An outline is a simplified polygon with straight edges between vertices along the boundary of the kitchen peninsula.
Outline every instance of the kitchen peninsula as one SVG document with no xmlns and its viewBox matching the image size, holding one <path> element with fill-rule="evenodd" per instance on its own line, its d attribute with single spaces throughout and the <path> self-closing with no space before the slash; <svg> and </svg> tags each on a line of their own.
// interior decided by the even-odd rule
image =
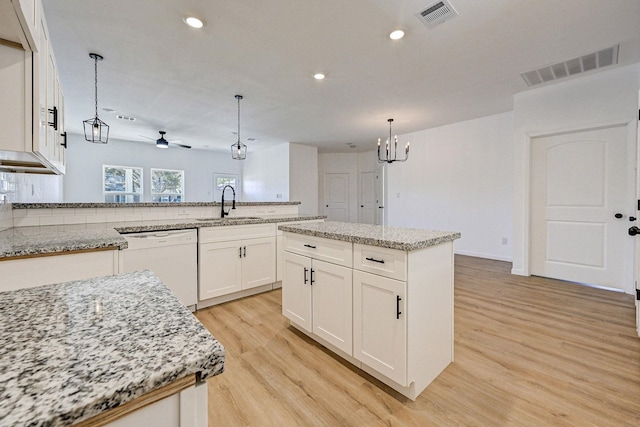
<svg viewBox="0 0 640 427">
<path fill-rule="evenodd" d="M 206 379 L 224 372 L 225 349 L 150 271 L 133 273 L 3 292 L 0 301 L 0 349 L 0 425 L 68 425 L 86 421 L 92 423 L 113 421 L 124 415 L 128 425 L 154 425 L 159 419 L 172 425 L 207 426 L 207 392 Z M 135 410 L 148 404 L 146 408 Z"/>
<path fill-rule="evenodd" d="M 453 232 L 332 222 L 280 226 L 284 233 L 284 267 L 282 287 L 282 313 L 290 320 L 291 325 L 361 369 L 413 400 L 453 361 L 453 296 L 453 241 L 461 237 L 460 233 Z"/>
</svg>

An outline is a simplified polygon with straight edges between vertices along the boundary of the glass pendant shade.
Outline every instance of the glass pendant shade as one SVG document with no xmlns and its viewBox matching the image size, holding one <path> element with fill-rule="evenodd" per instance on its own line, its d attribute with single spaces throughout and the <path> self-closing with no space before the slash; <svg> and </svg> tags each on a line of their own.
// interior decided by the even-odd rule
<svg viewBox="0 0 640 427">
<path fill-rule="evenodd" d="M 98 104 L 97 87 L 98 83 L 97 78 L 97 62 L 104 59 L 102 56 L 91 52 L 89 55 L 94 60 L 95 66 L 94 83 L 95 81 L 95 115 L 93 118 L 85 120 L 83 122 L 85 136 L 85 140 L 94 143 L 101 143 L 105 144 L 108 142 L 109 132 L 109 126 L 98 117 Z"/>
<path fill-rule="evenodd" d="M 383 163 L 404 162 L 408 160 L 408 156 L 410 144 L 409 142 L 406 143 L 405 148 L 405 153 L 404 158 L 397 158 L 397 147 L 398 143 L 397 136 L 392 140 L 391 128 L 392 118 L 387 120 L 389 123 L 389 137 L 386 142 L 384 150 L 381 150 L 381 140 L 379 137 L 377 145 L 378 162 Z"/>
<path fill-rule="evenodd" d="M 237 134 L 238 138 L 237 142 L 231 145 L 231 149 L 232 159 L 237 160 L 242 160 L 246 159 L 247 146 L 241 142 L 240 137 L 240 101 L 244 97 L 241 95 L 234 95 L 238 102 L 238 129 Z"/>
<path fill-rule="evenodd" d="M 242 160 L 246 159 L 246 152 L 247 146 L 239 141 L 235 142 L 237 143 L 231 145 L 231 150 L 232 158 L 236 160 Z"/>
</svg>

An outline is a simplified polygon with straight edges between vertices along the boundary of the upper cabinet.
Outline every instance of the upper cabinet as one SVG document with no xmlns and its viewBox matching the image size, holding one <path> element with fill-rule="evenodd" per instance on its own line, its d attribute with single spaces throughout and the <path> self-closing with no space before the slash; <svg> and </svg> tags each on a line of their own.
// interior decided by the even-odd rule
<svg viewBox="0 0 640 427">
<path fill-rule="evenodd" d="M 0 136 L 0 171 L 54 174 L 64 174 L 66 165 L 66 135 L 64 129 L 64 99 L 59 79 L 55 60 L 40 0 L 0 0 L 0 82 L 0 91 L 4 94 L 0 99 L 0 110 L 4 112 L 0 117 L 0 128 L 4 129 Z"/>
</svg>

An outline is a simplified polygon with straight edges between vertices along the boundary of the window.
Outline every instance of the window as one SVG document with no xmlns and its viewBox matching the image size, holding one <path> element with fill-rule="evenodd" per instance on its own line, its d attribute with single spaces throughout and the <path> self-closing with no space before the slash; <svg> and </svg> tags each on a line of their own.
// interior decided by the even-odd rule
<svg viewBox="0 0 640 427">
<path fill-rule="evenodd" d="M 184 170 L 177 170 L 155 169 L 151 168 L 151 190 L 152 202 L 182 202 L 184 195 Z"/>
<path fill-rule="evenodd" d="M 143 169 L 139 167 L 117 166 L 103 165 L 103 181 L 104 185 L 103 189 L 104 197 L 104 201 L 108 203 L 124 203 L 141 202 L 143 193 L 142 186 Z"/>
<path fill-rule="evenodd" d="M 222 174 L 214 173 L 213 181 L 214 197 L 214 201 L 220 201 L 222 194 L 222 190 L 226 185 L 230 185 L 236 193 L 236 201 L 239 201 L 240 195 L 240 180 L 238 175 L 232 174 Z"/>
</svg>

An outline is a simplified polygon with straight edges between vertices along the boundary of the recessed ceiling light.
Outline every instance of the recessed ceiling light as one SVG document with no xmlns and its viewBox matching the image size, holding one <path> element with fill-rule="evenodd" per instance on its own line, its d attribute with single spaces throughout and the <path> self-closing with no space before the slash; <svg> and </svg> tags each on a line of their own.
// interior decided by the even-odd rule
<svg viewBox="0 0 640 427">
<path fill-rule="evenodd" d="M 184 22 L 188 25 L 193 28 L 197 28 L 198 29 L 203 27 L 205 23 L 201 20 L 195 17 L 186 17 L 185 19 L 184 17 Z"/>
<path fill-rule="evenodd" d="M 322 80 L 326 77 L 325 74 L 321 73 L 316 73 L 313 75 L 314 79 L 318 80 Z"/>
<path fill-rule="evenodd" d="M 392 32 L 391 32 L 389 36 L 391 40 L 398 40 L 404 37 L 404 31 L 400 30 L 396 30 Z"/>
</svg>

